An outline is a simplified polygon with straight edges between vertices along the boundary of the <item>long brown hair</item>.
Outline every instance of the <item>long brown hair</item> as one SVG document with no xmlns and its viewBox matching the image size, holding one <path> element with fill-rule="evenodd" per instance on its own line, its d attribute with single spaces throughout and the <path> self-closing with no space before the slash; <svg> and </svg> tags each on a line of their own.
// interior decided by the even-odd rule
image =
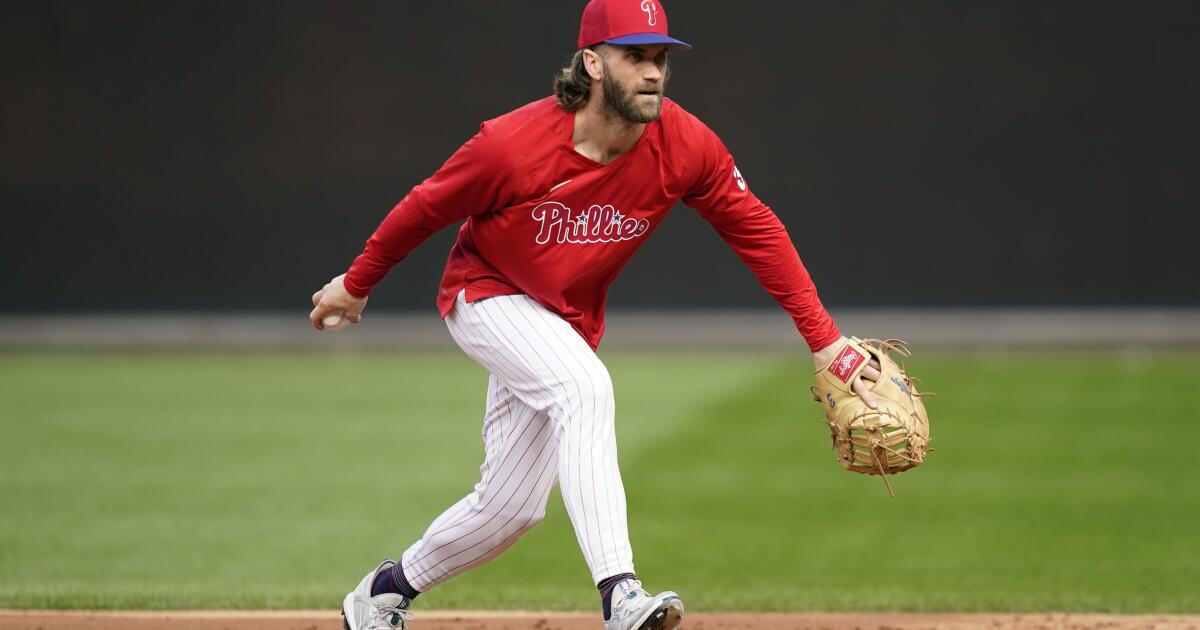
<svg viewBox="0 0 1200 630">
<path fill-rule="evenodd" d="M 563 109 L 569 111 L 575 111 L 583 107 L 588 101 L 590 94 L 592 78 L 587 72 L 584 62 L 584 50 L 594 50 L 597 46 L 592 46 L 587 48 L 578 50 L 573 56 L 569 64 L 558 72 L 553 78 L 553 91 L 559 106 Z"/>
</svg>

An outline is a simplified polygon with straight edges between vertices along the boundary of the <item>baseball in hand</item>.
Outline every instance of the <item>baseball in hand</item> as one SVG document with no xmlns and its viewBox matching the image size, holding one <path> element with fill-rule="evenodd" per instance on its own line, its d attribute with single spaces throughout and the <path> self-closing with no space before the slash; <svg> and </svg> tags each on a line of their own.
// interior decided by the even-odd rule
<svg viewBox="0 0 1200 630">
<path fill-rule="evenodd" d="M 338 314 L 332 314 L 324 317 L 322 321 L 325 331 L 330 332 L 339 330 L 345 327 L 349 322 L 345 311 L 342 311 Z"/>
</svg>

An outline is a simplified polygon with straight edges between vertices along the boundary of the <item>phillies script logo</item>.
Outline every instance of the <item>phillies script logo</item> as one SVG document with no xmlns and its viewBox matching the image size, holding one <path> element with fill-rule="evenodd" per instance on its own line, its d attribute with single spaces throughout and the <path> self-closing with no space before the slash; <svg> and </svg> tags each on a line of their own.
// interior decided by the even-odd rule
<svg viewBox="0 0 1200 630">
<path fill-rule="evenodd" d="M 558 243 L 575 243 L 579 244 L 613 242 L 631 240 L 645 234 L 649 228 L 649 220 L 628 217 L 615 210 L 612 205 L 593 205 L 585 212 L 576 213 L 566 205 L 556 202 L 545 202 L 532 209 L 532 218 L 540 223 L 540 228 L 535 240 L 537 244 Z"/>
<path fill-rule="evenodd" d="M 658 12 L 658 8 L 656 4 L 653 0 L 643 0 L 641 4 L 641 10 L 647 13 L 648 25 L 652 26 L 656 26 L 656 15 Z"/>
<path fill-rule="evenodd" d="M 847 345 L 839 354 L 830 366 L 829 369 L 835 376 L 844 382 L 848 382 L 850 376 L 865 359 L 863 355 L 855 351 L 851 346 Z"/>
</svg>

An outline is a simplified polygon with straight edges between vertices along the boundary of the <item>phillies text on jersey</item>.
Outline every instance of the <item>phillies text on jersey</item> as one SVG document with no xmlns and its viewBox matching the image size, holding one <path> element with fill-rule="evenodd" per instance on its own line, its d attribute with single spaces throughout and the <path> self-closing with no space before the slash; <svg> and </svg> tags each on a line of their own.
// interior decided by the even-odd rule
<svg viewBox="0 0 1200 630">
<path fill-rule="evenodd" d="M 550 201 L 538 205 L 533 209 L 532 217 L 542 225 L 534 242 L 539 244 L 571 242 L 580 244 L 609 242 L 633 239 L 646 234 L 649 229 L 649 220 L 627 217 L 609 205 L 593 205 L 581 213 L 574 213 L 572 209 L 558 202 Z"/>
</svg>

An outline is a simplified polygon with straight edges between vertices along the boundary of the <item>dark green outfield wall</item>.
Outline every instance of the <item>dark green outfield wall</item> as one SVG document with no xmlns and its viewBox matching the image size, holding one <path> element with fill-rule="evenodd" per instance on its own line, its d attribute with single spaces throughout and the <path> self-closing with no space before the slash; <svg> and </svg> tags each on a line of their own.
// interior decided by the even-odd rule
<svg viewBox="0 0 1200 630">
<path fill-rule="evenodd" d="M 721 133 L 753 187 L 783 218 L 830 305 L 1198 304 L 1200 296 L 1190 276 L 1200 265 L 1194 246 L 1200 197 L 1200 2 L 725 1 L 667 1 L 672 33 L 698 47 L 675 58 L 670 94 Z M 480 122 L 547 93 L 549 77 L 572 50 L 582 2 L 545 0 L 533 2 L 6 2 L 0 5 L 0 311 L 166 309 L 301 309 L 320 282 L 344 269 L 383 214 L 472 134 Z M 679 207 L 613 288 L 613 306 L 761 305 L 770 302 L 733 255 L 689 209 Z M 429 308 L 453 232 L 447 229 L 418 250 L 376 293 L 374 307 Z"/>
</svg>

